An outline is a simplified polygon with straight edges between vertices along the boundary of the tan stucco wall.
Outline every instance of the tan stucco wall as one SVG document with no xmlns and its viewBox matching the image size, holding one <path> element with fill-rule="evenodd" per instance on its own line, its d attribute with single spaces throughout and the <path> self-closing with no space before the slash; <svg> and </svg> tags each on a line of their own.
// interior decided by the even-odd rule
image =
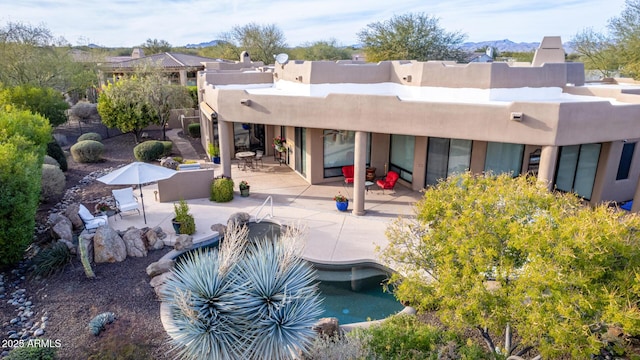
<svg viewBox="0 0 640 360">
<path fill-rule="evenodd" d="M 200 169 L 198 170 L 189 170 L 179 171 L 170 178 L 158 182 L 158 198 L 160 202 L 167 202 L 200 198 L 209 198 L 211 185 L 214 177 L 214 169 Z"/>
</svg>

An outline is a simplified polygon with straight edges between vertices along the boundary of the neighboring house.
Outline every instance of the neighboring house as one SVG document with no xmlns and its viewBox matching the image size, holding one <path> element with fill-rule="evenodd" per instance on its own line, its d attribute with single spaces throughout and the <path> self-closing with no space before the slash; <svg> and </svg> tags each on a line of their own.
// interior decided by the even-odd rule
<svg viewBox="0 0 640 360">
<path fill-rule="evenodd" d="M 177 84 L 192 86 L 196 86 L 196 75 L 198 71 L 204 70 L 204 63 L 209 62 L 226 62 L 225 60 L 208 58 L 199 56 L 179 53 L 171 53 L 167 52 L 148 56 L 144 56 L 143 50 L 137 48 L 133 50 L 131 57 L 113 57 L 106 59 L 105 63 L 99 64 L 102 73 L 102 77 L 101 81 L 106 81 L 118 76 L 134 72 L 137 67 L 148 64 L 162 67 L 172 81 Z"/>
<path fill-rule="evenodd" d="M 279 135 L 286 139 L 285 163 L 312 185 L 340 179 L 342 166 L 355 164 L 354 187 L 354 215 L 364 215 L 366 167 L 376 167 L 378 178 L 391 169 L 400 174 L 399 185 L 418 191 L 460 171 L 524 174 L 530 173 L 559 191 L 574 192 L 594 204 L 607 201 L 621 202 L 635 198 L 633 211 L 640 210 L 640 158 L 635 150 L 640 139 L 640 87 L 636 85 L 604 84 L 591 85 L 586 83 L 583 63 L 564 63 L 564 51 L 559 37 L 545 37 L 530 66 L 511 66 L 506 63 L 481 63 L 459 64 L 448 62 L 385 61 L 375 64 L 350 61 L 292 61 L 265 67 L 247 60 L 233 64 L 208 63 L 198 75 L 203 146 L 210 141 L 220 141 L 223 175 L 231 176 L 231 162 L 236 151 L 261 149 L 273 155 L 272 139 Z"/>
</svg>

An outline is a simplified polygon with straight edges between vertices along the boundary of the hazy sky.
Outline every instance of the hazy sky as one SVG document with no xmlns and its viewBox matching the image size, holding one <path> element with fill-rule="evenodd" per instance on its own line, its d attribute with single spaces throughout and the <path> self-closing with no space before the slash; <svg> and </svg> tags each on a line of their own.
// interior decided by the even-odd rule
<svg viewBox="0 0 640 360">
<path fill-rule="evenodd" d="M 243 25 L 253 22 L 260 24 L 275 24 L 283 31 L 288 45 L 293 46 L 320 40 L 336 39 L 340 45 L 357 44 L 357 33 L 369 23 L 387 20 L 393 16 L 411 12 L 428 14 L 439 18 L 441 27 L 448 31 L 458 31 L 467 35 L 466 40 L 474 42 L 507 39 L 517 42 L 540 42 L 543 36 L 561 36 L 563 41 L 568 41 L 578 32 L 588 27 L 605 33 L 608 20 L 622 12 L 625 1 L 621 0 L 443 0 L 251 0 L 239 1 L 225 0 L 0 0 L 0 27 L 9 22 L 25 22 L 33 25 L 44 24 L 57 36 L 61 36 L 74 45 L 91 43 L 111 47 L 132 47 L 142 44 L 149 38 L 167 40 L 173 47 L 213 40 L 236 25 Z"/>
</svg>

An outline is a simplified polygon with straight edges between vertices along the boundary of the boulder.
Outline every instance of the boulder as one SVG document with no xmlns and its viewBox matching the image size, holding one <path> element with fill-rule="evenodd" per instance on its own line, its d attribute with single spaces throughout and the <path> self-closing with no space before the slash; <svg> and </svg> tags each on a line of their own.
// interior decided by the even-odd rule
<svg viewBox="0 0 640 360">
<path fill-rule="evenodd" d="M 176 238 L 174 246 L 174 249 L 178 251 L 189 249 L 193 246 L 193 237 L 189 235 L 183 234 L 181 234 Z"/>
<path fill-rule="evenodd" d="M 75 245 L 70 241 L 64 239 L 60 239 L 56 242 L 64 244 L 69 250 L 71 254 L 75 254 L 77 253 L 77 249 Z"/>
<path fill-rule="evenodd" d="M 132 257 L 147 257 L 147 249 L 143 240 L 143 234 L 142 230 L 134 227 L 129 227 L 125 232 L 122 238 L 125 244 L 127 256 Z"/>
<path fill-rule="evenodd" d="M 146 270 L 147 274 L 151 277 L 155 277 L 161 274 L 171 271 L 174 267 L 175 261 L 171 259 L 161 259 L 161 260 L 154 262 L 147 266 Z"/>
<path fill-rule="evenodd" d="M 340 335 L 340 331 L 338 319 L 334 317 L 330 317 L 328 318 L 321 318 L 314 324 L 313 329 L 317 333 L 324 336 L 328 337 L 332 337 L 336 335 Z"/>
<path fill-rule="evenodd" d="M 77 203 L 73 203 L 68 205 L 64 212 L 64 215 L 71 221 L 74 230 L 83 229 L 84 225 L 81 219 L 78 214 L 79 210 L 79 204 Z"/>
<path fill-rule="evenodd" d="M 219 235 L 224 235 L 226 232 L 227 226 L 223 224 L 219 224 L 219 223 L 211 226 L 211 230 L 217 232 L 218 232 Z"/>
<path fill-rule="evenodd" d="M 120 262 L 126 259 L 127 253 L 127 249 L 125 243 L 115 230 L 108 226 L 101 226 L 96 231 L 93 239 L 94 251 L 94 261 L 97 263 L 112 262 Z"/>
<path fill-rule="evenodd" d="M 152 278 L 149 283 L 151 287 L 155 288 L 165 283 L 167 279 L 171 276 L 171 272 L 164 272 Z"/>
<path fill-rule="evenodd" d="M 170 157 L 163 157 L 165 158 L 161 158 L 160 163 L 161 166 L 169 168 L 175 170 L 177 170 L 180 164 L 172 158 Z"/>
<path fill-rule="evenodd" d="M 71 221 L 65 216 L 60 214 L 54 213 L 49 216 L 49 222 L 51 225 L 51 229 L 52 235 L 54 239 L 61 239 L 72 242 L 73 238 L 73 226 Z"/>
<path fill-rule="evenodd" d="M 158 250 L 164 248 L 165 244 L 163 240 L 166 236 L 166 235 L 159 226 L 155 228 L 148 230 L 144 235 L 146 245 L 148 250 Z"/>
<path fill-rule="evenodd" d="M 235 223 L 236 225 L 240 226 L 244 225 L 248 223 L 250 219 L 250 214 L 245 212 L 238 212 L 231 215 L 228 220 L 227 225 L 228 226 Z"/>
</svg>

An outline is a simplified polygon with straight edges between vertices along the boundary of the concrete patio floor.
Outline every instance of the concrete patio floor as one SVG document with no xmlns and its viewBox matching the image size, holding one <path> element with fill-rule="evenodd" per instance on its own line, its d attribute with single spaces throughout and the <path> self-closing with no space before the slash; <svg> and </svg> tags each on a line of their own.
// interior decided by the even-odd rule
<svg viewBox="0 0 640 360">
<path fill-rule="evenodd" d="M 232 173 L 236 190 L 233 201 L 226 203 L 214 203 L 207 198 L 187 200 L 196 223 L 196 232 L 193 236 L 195 242 L 210 238 L 214 235 L 210 225 L 219 223 L 226 224 L 230 215 L 237 212 L 248 212 L 252 218 L 270 215 L 273 208 L 273 221 L 283 224 L 298 224 L 307 227 L 303 257 L 314 262 L 325 263 L 341 263 L 359 261 L 378 261 L 375 248 L 387 246 L 385 231 L 389 223 L 399 216 L 414 217 L 413 206 L 423 193 L 416 192 L 397 184 L 394 190 L 380 190 L 374 185 L 365 195 L 365 216 L 352 215 L 353 186 L 345 185 L 341 177 L 334 182 L 318 185 L 309 185 L 293 170 L 265 156 L 264 166 L 242 169 L 233 164 Z M 155 200 L 156 183 L 142 187 L 147 222 L 145 226 L 142 214 L 125 213 L 121 219 L 118 214 L 109 218 L 110 225 L 117 230 L 124 230 L 131 226 L 139 228 L 160 226 L 168 236 L 170 242 L 175 241 L 176 236 L 171 223 L 173 216 L 173 203 L 161 203 Z M 348 212 L 338 211 L 332 198 L 339 192 L 348 197 L 350 202 Z M 241 197 L 237 186 L 242 179 L 250 184 L 250 197 Z M 213 167 L 215 177 L 221 174 L 220 164 L 202 163 L 203 167 Z M 134 193 L 139 197 L 139 190 L 135 189 Z"/>
</svg>

